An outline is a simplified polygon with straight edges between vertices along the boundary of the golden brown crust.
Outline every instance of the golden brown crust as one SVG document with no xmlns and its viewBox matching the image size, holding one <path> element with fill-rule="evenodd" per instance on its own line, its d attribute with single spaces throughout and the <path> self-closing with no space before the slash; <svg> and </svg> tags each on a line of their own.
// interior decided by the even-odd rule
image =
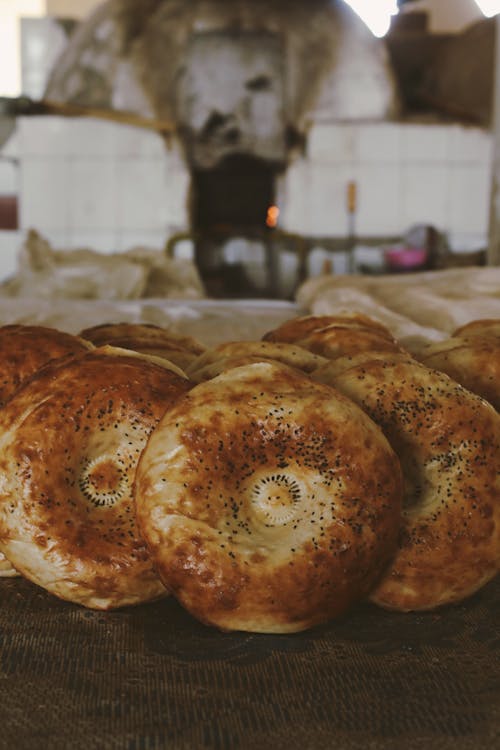
<svg viewBox="0 0 500 750">
<path fill-rule="evenodd" d="M 205 347 L 193 337 L 179 335 L 153 324 L 111 323 L 96 326 L 82 330 L 80 335 L 97 346 L 108 344 L 121 348 L 128 349 L 150 355 L 160 357 L 172 362 L 185 371 L 197 357 L 205 351 Z"/>
<path fill-rule="evenodd" d="M 147 355 L 161 358 L 173 363 L 185 372 L 190 365 L 196 360 L 198 356 L 174 344 L 162 344 L 139 338 L 118 338 L 109 343 L 113 346 L 138 352 Z"/>
<path fill-rule="evenodd" d="M 384 334 L 368 328 L 351 328 L 334 324 L 318 329 L 296 343 L 314 353 L 329 359 L 333 359 L 343 356 L 356 354 L 360 352 L 373 350 L 394 353 L 402 352 L 403 350 L 394 339 L 388 337 Z"/>
<path fill-rule="evenodd" d="M 188 381 L 170 370 L 139 357 L 106 346 L 71 359 L 49 364 L 20 389 L 0 413 L 0 548 L 21 574 L 59 597 L 97 609 L 107 609 L 150 600 L 165 595 L 165 590 L 154 571 L 145 545 L 137 533 L 132 497 L 136 465 L 147 438 L 164 413 L 190 386 Z"/>
<path fill-rule="evenodd" d="M 280 342 L 256 341 L 235 341 L 223 343 L 205 352 L 196 359 L 186 371 L 190 377 L 197 380 L 197 374 L 209 365 L 212 365 L 224 358 L 249 357 L 266 361 L 274 360 L 308 373 L 313 371 L 328 361 L 326 359 L 296 345 Z"/>
<path fill-rule="evenodd" d="M 49 327 L 12 324 L 0 327 L 0 407 L 4 404 L 27 378 L 31 376 L 49 361 L 70 355 L 79 354 L 88 350 L 92 346 L 79 337 Z"/>
<path fill-rule="evenodd" d="M 380 350 L 370 349 L 368 350 L 341 356 L 329 360 L 323 365 L 314 371 L 314 380 L 331 384 L 334 378 L 347 370 L 354 369 L 367 364 L 378 361 L 384 363 L 389 361 L 394 362 L 398 361 L 411 363 L 416 361 L 411 354 L 404 352 L 389 352 L 385 350 Z"/>
<path fill-rule="evenodd" d="M 321 381 L 330 383 L 361 406 L 382 429 L 401 461 L 406 486 L 399 549 L 387 573 L 371 595 L 372 600 L 382 606 L 403 611 L 428 609 L 458 601 L 473 593 L 497 574 L 500 568 L 500 417 L 491 406 L 456 383 L 444 374 L 427 368 L 420 363 L 396 359 L 369 361 L 329 377 L 325 367 L 321 374 Z"/>
<path fill-rule="evenodd" d="M 470 338 L 453 337 L 439 344 L 435 344 L 428 347 L 419 355 L 419 359 L 427 366 L 445 373 L 469 390 L 479 395 L 491 403 L 500 412 L 500 337 L 488 336 L 481 337 L 477 335 Z"/>
<path fill-rule="evenodd" d="M 361 313 L 354 312 L 350 314 L 314 315 L 302 316 L 291 319 L 285 322 L 278 327 L 268 332 L 263 336 L 263 340 L 281 342 L 296 343 L 305 338 L 318 329 L 333 325 L 355 328 L 374 330 L 392 339 L 392 335 L 389 330 L 384 325 Z"/>
<path fill-rule="evenodd" d="M 209 363 L 189 374 L 189 378 L 194 384 L 198 384 L 210 380 L 219 375 L 231 369 L 245 365 L 261 363 L 262 362 L 274 362 L 275 360 L 264 357 L 252 356 L 243 356 L 237 356 L 223 357 L 213 362 Z"/>
<path fill-rule="evenodd" d="M 105 323 L 82 330 L 79 335 L 97 346 L 114 343 L 119 340 L 136 339 L 150 342 L 151 346 L 154 342 L 158 344 L 175 346 L 197 355 L 202 354 L 206 347 L 194 337 L 180 335 L 169 330 L 153 324 L 140 323 Z"/>
<path fill-rule="evenodd" d="M 316 384 L 298 371 L 277 363 L 260 363 L 237 368 L 193 388 L 162 420 L 152 435 L 139 463 L 136 481 L 136 502 L 138 523 L 164 583 L 194 616 L 221 629 L 266 632 L 296 632 L 330 619 L 367 594 L 383 572 L 395 548 L 400 521 L 401 477 L 399 463 L 379 429 L 355 404 L 327 386 Z"/>
<path fill-rule="evenodd" d="M 476 336 L 492 336 L 500 338 L 500 319 L 496 318 L 486 318 L 472 321 L 458 328 L 453 332 L 452 337 L 469 338 Z"/>
<path fill-rule="evenodd" d="M 0 408 L 10 398 L 21 385 L 25 381 L 49 361 L 74 354 L 78 354 L 89 349 L 91 345 L 76 336 L 48 327 L 15 324 L 0 326 Z M 18 573 L 0 552 L 0 578 L 17 576 Z"/>
</svg>

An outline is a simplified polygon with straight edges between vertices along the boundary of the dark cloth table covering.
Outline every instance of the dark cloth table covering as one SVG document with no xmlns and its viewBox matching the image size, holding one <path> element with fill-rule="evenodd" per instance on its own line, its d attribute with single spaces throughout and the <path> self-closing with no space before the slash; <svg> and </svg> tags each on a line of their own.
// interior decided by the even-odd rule
<svg viewBox="0 0 500 750">
<path fill-rule="evenodd" d="M 325 750 L 498 750 L 500 746 L 500 579 L 493 582 L 466 602 L 429 614 L 401 614 L 387 612 L 365 603 L 342 618 L 301 634 L 283 636 L 220 632 L 196 622 L 172 597 L 157 603 L 103 614 L 61 601 L 21 578 L 0 580 L 0 749 L 81 750 L 218 749 Z"/>
</svg>

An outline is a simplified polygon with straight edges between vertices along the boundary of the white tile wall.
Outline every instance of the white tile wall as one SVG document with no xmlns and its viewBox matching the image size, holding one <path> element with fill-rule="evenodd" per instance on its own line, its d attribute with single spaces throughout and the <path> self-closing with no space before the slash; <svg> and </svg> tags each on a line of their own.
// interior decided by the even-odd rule
<svg viewBox="0 0 500 750">
<path fill-rule="evenodd" d="M 116 195 L 117 199 L 117 224 L 123 230 L 143 229 L 148 230 L 158 230 L 165 226 L 165 207 L 168 202 L 168 190 L 165 172 L 165 164 L 163 160 L 154 159 L 122 158 L 116 167 L 117 175 Z"/>
<path fill-rule="evenodd" d="M 474 252 L 486 248 L 487 244 L 487 237 L 485 237 L 484 232 L 475 234 L 470 232 L 451 232 L 447 236 L 448 245 L 452 252 Z"/>
<path fill-rule="evenodd" d="M 451 163 L 462 162 L 460 163 L 482 164 L 487 166 L 491 163 L 493 146 L 493 141 L 490 133 L 481 129 L 470 127 L 462 127 L 456 125 L 447 127 L 446 131 L 448 140 L 448 156 Z"/>
<path fill-rule="evenodd" d="M 71 193 L 70 178 L 70 161 L 64 158 L 56 157 L 37 157 L 28 155 L 20 161 L 19 225 L 24 229 L 34 228 L 44 232 L 52 230 L 63 231 L 67 230 L 69 226 L 69 210 Z"/>
<path fill-rule="evenodd" d="M 164 218 L 166 226 L 170 228 L 171 232 L 185 231 L 189 226 L 189 215 L 188 210 L 190 186 L 190 176 L 188 171 L 183 164 L 178 164 L 174 158 L 168 162 L 164 172 L 164 178 L 167 184 L 168 199 L 164 209 Z"/>
<path fill-rule="evenodd" d="M 344 233 L 346 224 L 345 193 L 347 181 L 356 179 L 358 199 L 355 232 L 367 235 L 403 234 L 413 223 L 430 223 L 441 231 L 459 236 L 483 237 L 484 244 L 488 229 L 488 222 L 492 143 L 490 134 L 482 129 L 449 125 L 401 124 L 394 123 L 329 124 L 324 122 L 312 128 L 309 138 L 306 162 L 288 171 L 284 179 L 285 204 L 282 211 L 283 227 L 314 236 Z"/>
<path fill-rule="evenodd" d="M 17 259 L 18 251 L 23 239 L 23 233 L 20 231 L 0 231 L 0 281 L 4 280 L 15 273 L 17 269 Z"/>
<path fill-rule="evenodd" d="M 400 164 L 393 162 L 382 163 L 372 160 L 361 163 L 358 168 L 357 177 L 357 192 L 356 233 L 364 235 L 391 235 L 399 232 L 401 224 L 401 175 Z"/>
<path fill-rule="evenodd" d="M 117 230 L 117 198 L 116 163 L 112 160 L 89 157 L 68 160 L 68 225 L 70 229 L 85 228 L 96 230 Z"/>
<path fill-rule="evenodd" d="M 419 163 L 412 160 L 401 164 L 401 184 L 399 225 L 401 231 L 415 223 L 425 223 L 434 225 L 440 230 L 446 228 L 448 221 L 449 193 L 448 188 L 448 167 L 446 161 Z"/>
<path fill-rule="evenodd" d="M 356 175 L 353 171 L 353 167 L 339 163 L 335 167 L 335 179 L 332 180 L 332 169 L 327 165 L 315 165 L 310 171 L 310 188 L 308 196 L 309 212 L 310 221 L 308 234 L 316 235 L 337 236 L 346 235 L 348 228 L 347 205 L 347 185 Z"/>
<path fill-rule="evenodd" d="M 310 226 L 310 180 L 311 164 L 305 159 L 297 159 L 288 169 L 285 176 L 280 179 L 279 185 L 280 209 L 279 224 L 281 228 L 291 232 L 299 232 L 306 233 L 305 228 Z"/>
<path fill-rule="evenodd" d="M 312 236 L 345 236 L 348 231 L 346 195 L 348 181 L 356 180 L 358 199 L 355 229 L 361 236 L 402 234 L 415 222 L 427 222 L 457 238 L 471 238 L 471 242 L 487 235 L 492 146 L 490 135 L 483 130 L 458 126 L 386 123 L 321 123 L 311 129 L 305 156 L 290 167 L 280 183 L 280 228 Z M 32 226 L 63 246 L 92 246 L 106 253 L 128 249 L 135 245 L 162 247 L 171 234 L 188 228 L 189 173 L 176 146 L 169 148 L 154 132 L 103 121 L 53 117 L 21 118 L 16 139 L 19 156 L 20 222 L 22 231 Z"/>
<path fill-rule="evenodd" d="M 119 156 L 161 158 L 167 153 L 171 153 L 160 136 L 152 131 L 105 120 L 90 118 L 77 118 L 53 116 L 31 116 L 18 119 L 18 137 L 23 155 L 95 156 L 100 155 L 110 159 Z"/>
<path fill-rule="evenodd" d="M 488 224 L 490 188 L 489 180 L 485 180 L 485 170 L 483 166 L 472 164 L 465 165 L 458 164 L 450 166 L 450 181 L 449 188 L 450 200 L 449 225 L 455 232 L 478 233 L 485 230 Z"/>
<path fill-rule="evenodd" d="M 319 123 L 312 127 L 308 135 L 307 144 L 307 158 L 311 161 L 326 164 L 343 162 L 351 163 L 355 161 L 357 157 L 357 149 L 358 145 L 357 141 L 358 131 L 356 127 L 348 127 L 338 124 Z"/>
<path fill-rule="evenodd" d="M 122 126 L 103 120 L 81 117 L 83 118 L 66 118 L 63 123 L 68 155 L 81 158 L 99 156 L 106 160 L 112 160 L 115 155 L 115 144 L 116 134 Z"/>
<path fill-rule="evenodd" d="M 107 125 L 113 132 L 113 151 L 116 156 L 144 158 L 153 158 L 164 159 L 166 154 L 171 153 L 166 146 L 162 138 L 155 132 L 126 125 L 121 124 L 119 125 Z"/>
<path fill-rule="evenodd" d="M 4 160 L 0 154 L 0 195 L 12 195 L 17 194 L 19 186 L 19 170 L 17 165 L 13 160 L 5 158 Z"/>
<path fill-rule="evenodd" d="M 18 141 L 18 150 L 23 159 L 30 157 L 59 157 L 68 156 L 71 152 L 71 140 L 72 126 L 76 120 L 59 117 L 43 116 L 33 117 L 22 117 L 18 119 L 17 135 Z"/>
<path fill-rule="evenodd" d="M 187 229 L 187 198 L 190 178 L 177 148 L 169 147 L 155 132 L 100 120 L 53 117 L 20 118 L 18 140 L 21 157 L 20 178 L 21 227 L 25 230 L 33 226 L 48 237 L 52 236 L 71 247 L 89 246 L 103 252 L 127 249 L 135 245 L 163 246 L 170 233 Z"/>
<path fill-rule="evenodd" d="M 396 164 L 400 161 L 402 153 L 402 128 L 398 125 L 394 123 L 369 123 L 352 127 L 356 130 L 357 138 L 357 160 L 361 163 L 384 163 Z"/>
<path fill-rule="evenodd" d="M 347 202 L 347 184 L 357 177 L 354 166 L 339 162 L 333 167 L 327 164 L 300 162 L 288 173 L 286 189 L 286 202 L 280 215 L 280 226 L 286 230 L 312 236 L 341 236 L 346 234 L 348 227 Z"/>
<path fill-rule="evenodd" d="M 401 145 L 401 155 L 403 160 L 409 162 L 430 163 L 434 164 L 438 161 L 442 163 L 446 162 L 448 158 L 448 151 L 449 135 L 447 126 L 429 124 L 427 125 L 406 124 L 402 126 L 400 131 Z"/>
</svg>

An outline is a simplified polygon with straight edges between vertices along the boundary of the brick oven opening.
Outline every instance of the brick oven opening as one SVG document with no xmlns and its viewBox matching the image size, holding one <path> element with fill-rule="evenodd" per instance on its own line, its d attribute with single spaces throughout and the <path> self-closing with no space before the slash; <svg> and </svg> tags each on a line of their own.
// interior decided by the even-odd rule
<svg viewBox="0 0 500 750">
<path fill-rule="evenodd" d="M 269 274 L 272 268 L 270 233 L 274 230 L 269 221 L 269 209 L 276 204 L 276 178 L 279 168 L 272 162 L 246 155 L 233 155 L 225 159 L 214 168 L 206 169 L 191 169 L 191 221 L 193 234 L 195 238 L 195 256 L 197 265 L 208 293 L 213 296 L 264 296 L 268 291 Z"/>
</svg>

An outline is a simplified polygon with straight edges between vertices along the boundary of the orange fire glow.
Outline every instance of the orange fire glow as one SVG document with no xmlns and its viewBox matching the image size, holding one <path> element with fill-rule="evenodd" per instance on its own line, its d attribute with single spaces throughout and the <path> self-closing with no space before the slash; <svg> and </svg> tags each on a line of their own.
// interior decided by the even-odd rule
<svg viewBox="0 0 500 750">
<path fill-rule="evenodd" d="M 266 223 L 267 226 L 273 228 L 277 226 L 280 211 L 278 207 L 273 205 L 268 208 L 267 212 Z"/>
</svg>

